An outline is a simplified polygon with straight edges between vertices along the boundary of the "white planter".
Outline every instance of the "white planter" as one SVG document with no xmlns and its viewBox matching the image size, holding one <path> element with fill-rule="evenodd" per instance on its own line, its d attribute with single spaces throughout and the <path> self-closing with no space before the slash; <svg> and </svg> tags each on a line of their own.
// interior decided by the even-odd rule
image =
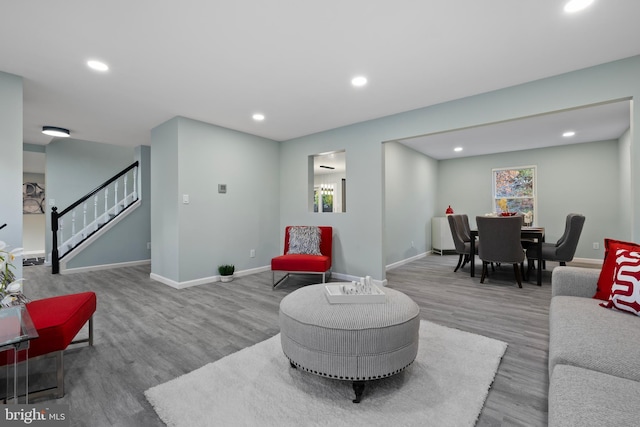
<svg viewBox="0 0 640 427">
<path fill-rule="evenodd" d="M 225 275 L 221 276 L 220 277 L 221 282 L 231 282 L 235 276 L 231 275 L 223 276 Z"/>
</svg>

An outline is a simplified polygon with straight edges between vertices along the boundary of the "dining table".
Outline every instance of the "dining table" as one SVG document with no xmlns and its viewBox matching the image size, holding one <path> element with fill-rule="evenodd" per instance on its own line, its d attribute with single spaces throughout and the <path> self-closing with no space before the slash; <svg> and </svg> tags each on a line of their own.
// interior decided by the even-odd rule
<svg viewBox="0 0 640 427">
<path fill-rule="evenodd" d="M 542 286 L 542 267 L 543 263 L 541 262 L 542 256 L 542 244 L 545 240 L 545 231 L 544 227 L 522 227 L 521 232 L 521 239 L 533 239 L 536 249 L 538 262 L 537 275 L 537 285 Z M 475 264 L 476 242 L 478 235 L 478 230 L 473 228 L 470 232 L 471 239 L 470 244 L 470 276 L 475 278 Z"/>
</svg>

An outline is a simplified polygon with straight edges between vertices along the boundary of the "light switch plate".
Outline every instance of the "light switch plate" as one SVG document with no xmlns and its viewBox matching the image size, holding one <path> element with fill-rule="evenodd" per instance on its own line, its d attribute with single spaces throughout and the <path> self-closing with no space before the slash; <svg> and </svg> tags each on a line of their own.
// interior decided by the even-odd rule
<svg viewBox="0 0 640 427">
<path fill-rule="evenodd" d="M 187 194 L 183 194 L 183 204 L 189 204 L 189 195 Z"/>
<path fill-rule="evenodd" d="M 223 194 L 227 192 L 227 185 L 225 184 L 218 184 L 218 193 L 219 193 Z"/>
</svg>

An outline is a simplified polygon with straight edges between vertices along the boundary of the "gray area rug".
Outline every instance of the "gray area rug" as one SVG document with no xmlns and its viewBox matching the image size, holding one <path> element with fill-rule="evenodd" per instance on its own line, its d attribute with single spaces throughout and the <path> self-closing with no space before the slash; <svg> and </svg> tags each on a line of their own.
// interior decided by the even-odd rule
<svg viewBox="0 0 640 427">
<path fill-rule="evenodd" d="M 416 361 L 405 371 L 395 376 L 367 383 L 361 404 L 352 403 L 354 393 L 350 382 L 328 379 L 291 368 L 281 349 L 280 334 L 168 382 L 149 389 L 144 393 L 162 420 L 169 426 L 362 426 L 392 425 L 397 426 L 474 426 L 481 411 L 507 344 L 501 341 L 446 327 L 422 320 L 420 328 L 420 346 Z"/>
</svg>

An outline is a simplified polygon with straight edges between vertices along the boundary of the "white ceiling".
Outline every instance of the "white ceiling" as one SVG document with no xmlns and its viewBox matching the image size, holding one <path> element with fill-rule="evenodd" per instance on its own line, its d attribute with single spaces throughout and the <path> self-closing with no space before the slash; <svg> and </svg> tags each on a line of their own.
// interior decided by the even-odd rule
<svg viewBox="0 0 640 427">
<path fill-rule="evenodd" d="M 150 129 L 178 115 L 277 140 L 285 140 L 345 125 L 419 108 L 640 54 L 640 0 L 595 1 L 591 8 L 571 16 L 563 12 L 561 0 L 395 0 L 326 0 L 318 3 L 296 0 L 261 1 L 255 0 L 214 1 L 194 0 L 112 0 L 107 2 L 33 0 L 1 2 L 0 70 L 24 77 L 24 142 L 45 145 L 51 140 L 39 132 L 44 124 L 69 128 L 76 139 L 130 146 L 150 143 Z M 102 75 L 85 67 L 87 59 L 100 59 L 110 64 L 110 70 Z M 352 76 L 366 74 L 370 84 L 357 90 L 349 84 Z M 263 123 L 251 120 L 253 112 L 266 114 Z"/>
<path fill-rule="evenodd" d="M 322 153 L 314 156 L 314 175 L 337 174 L 342 174 L 346 173 L 346 151 L 338 151 L 340 152 Z"/>
<path fill-rule="evenodd" d="M 439 160 L 548 147 L 562 145 L 617 139 L 630 127 L 630 100 L 604 104 L 556 112 L 503 122 L 404 139 L 400 142 L 435 159 Z M 576 134 L 571 137 L 563 137 L 563 132 L 572 131 Z M 457 147 L 463 148 L 459 153 L 453 150 Z"/>
</svg>

